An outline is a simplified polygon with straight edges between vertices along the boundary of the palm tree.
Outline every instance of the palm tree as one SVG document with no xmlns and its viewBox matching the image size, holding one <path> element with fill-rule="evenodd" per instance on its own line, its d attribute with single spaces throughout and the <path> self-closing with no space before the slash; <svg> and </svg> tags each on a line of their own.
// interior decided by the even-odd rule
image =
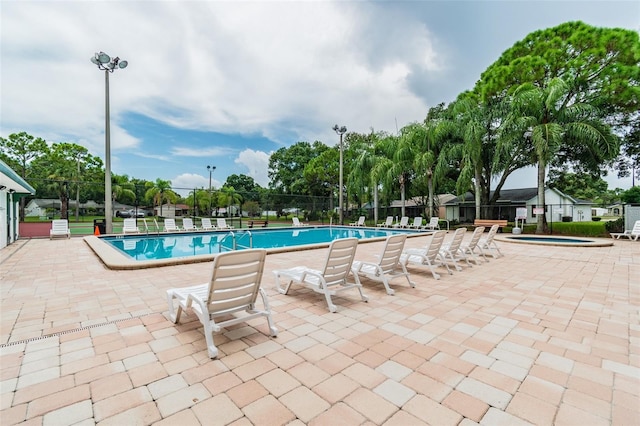
<svg viewBox="0 0 640 426">
<path fill-rule="evenodd" d="M 380 146 L 384 156 L 380 160 L 371 171 L 377 176 L 382 177 L 383 186 L 389 190 L 395 186 L 395 182 L 399 184 L 401 200 L 401 215 L 405 217 L 406 190 L 413 172 L 413 165 L 416 154 L 414 146 L 412 146 L 410 138 L 401 136 L 389 136 L 382 140 Z"/>
<path fill-rule="evenodd" d="M 586 103 L 570 103 L 570 87 L 561 79 L 555 78 L 545 87 L 539 87 L 529 83 L 519 86 L 514 93 L 513 108 L 508 120 L 523 131 L 524 142 L 529 145 L 537 163 L 538 208 L 545 208 L 545 178 L 546 168 L 558 155 L 567 150 L 580 149 L 584 154 L 580 160 L 584 162 L 594 161 L 598 162 L 605 158 L 613 158 L 619 150 L 619 141 L 612 133 L 610 128 L 599 118 L 597 109 Z M 536 233 L 546 233 L 546 214 L 538 215 Z"/>
<path fill-rule="evenodd" d="M 243 197 L 237 192 L 233 186 L 224 186 L 221 188 L 220 199 L 221 203 L 225 205 L 227 209 L 227 216 L 230 217 L 231 213 L 231 206 L 237 204 L 241 205 L 243 201 Z"/>
<path fill-rule="evenodd" d="M 369 135 L 363 135 L 357 140 L 361 143 L 355 143 L 349 146 L 354 149 L 356 155 L 351 165 L 348 177 L 349 186 L 355 187 L 358 193 L 373 191 L 374 217 L 374 223 L 378 223 L 378 188 L 381 177 L 372 172 L 374 167 L 380 158 L 379 145 L 380 133 L 377 134 L 372 131 Z M 353 139 L 356 139 L 354 135 Z"/>
<path fill-rule="evenodd" d="M 165 180 L 159 178 L 153 183 L 149 183 L 150 185 L 149 189 L 145 192 L 145 198 L 153 201 L 154 210 L 156 206 L 160 206 L 160 216 L 162 216 L 162 206 L 165 201 L 171 201 L 175 202 L 177 196 L 171 189 L 171 181 Z"/>
</svg>

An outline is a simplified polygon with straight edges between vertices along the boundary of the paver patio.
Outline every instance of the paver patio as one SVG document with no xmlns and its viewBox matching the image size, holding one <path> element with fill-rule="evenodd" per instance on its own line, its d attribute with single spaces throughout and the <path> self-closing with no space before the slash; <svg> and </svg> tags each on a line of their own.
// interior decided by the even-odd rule
<svg viewBox="0 0 640 426">
<path fill-rule="evenodd" d="M 207 282 L 211 263 L 204 263 L 129 271 L 106 270 L 81 238 L 22 240 L 0 251 L 1 309 L 0 348 L 0 424 L 87 425 L 157 424 L 162 425 L 221 424 L 247 425 L 307 424 L 316 425 L 358 424 L 511 425 L 640 425 L 640 242 L 616 241 L 614 246 L 591 248 L 555 247 L 500 243 L 504 257 L 434 280 L 426 268 L 409 267 L 416 289 L 401 280 L 394 281 L 395 296 L 388 296 L 380 283 L 362 280 L 370 302 L 363 303 L 355 292 L 334 298 L 339 312 L 330 314 L 323 296 L 295 286 L 287 296 L 275 292 L 272 270 L 299 265 L 320 266 L 326 249 L 267 255 L 263 286 L 269 295 L 279 336 L 271 339 L 264 319 L 231 327 L 215 337 L 220 358 L 209 360 L 201 325 L 193 314 L 186 315 L 179 326 L 168 321 L 165 289 Z M 359 244 L 356 259 L 373 260 L 383 243 Z M 407 247 L 422 247 L 428 237 L 408 239 Z"/>
</svg>

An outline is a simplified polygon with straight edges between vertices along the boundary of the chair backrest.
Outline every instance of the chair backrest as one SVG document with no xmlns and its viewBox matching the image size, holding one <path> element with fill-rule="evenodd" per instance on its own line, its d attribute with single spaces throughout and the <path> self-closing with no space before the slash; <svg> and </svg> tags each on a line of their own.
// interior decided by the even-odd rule
<svg viewBox="0 0 640 426">
<path fill-rule="evenodd" d="M 485 244 L 490 244 L 497 233 L 499 226 L 498 224 L 495 224 L 491 226 L 491 227 L 485 241 L 487 243 Z"/>
<path fill-rule="evenodd" d="M 470 240 L 468 244 L 468 248 L 472 250 L 477 246 L 478 242 L 482 236 L 484 232 L 485 228 L 484 226 L 480 226 L 476 228 L 475 229 Z"/>
<path fill-rule="evenodd" d="M 635 222 L 633 227 L 631 231 L 631 234 L 634 235 L 640 235 L 640 220 L 639 220 Z"/>
<path fill-rule="evenodd" d="M 465 227 L 462 227 L 455 230 L 451 243 L 449 245 L 449 251 L 453 253 L 457 252 L 459 249 L 463 240 L 465 234 L 467 230 Z"/>
<path fill-rule="evenodd" d="M 192 218 L 183 218 L 182 222 L 184 230 L 185 229 L 194 229 L 193 221 Z"/>
<path fill-rule="evenodd" d="M 358 226 L 361 226 L 365 224 L 365 220 L 366 220 L 365 216 L 360 216 L 357 223 Z"/>
<path fill-rule="evenodd" d="M 58 233 L 65 234 L 67 233 L 69 229 L 68 224 L 68 220 L 66 219 L 54 219 L 56 220 L 52 220 L 52 225 L 51 230 L 53 234 Z"/>
<path fill-rule="evenodd" d="M 406 226 L 408 225 L 409 217 L 405 216 L 402 216 L 400 222 L 400 226 Z"/>
<path fill-rule="evenodd" d="M 209 285 L 207 304 L 210 313 L 221 314 L 247 308 L 254 304 L 258 293 L 263 273 L 266 254 L 266 250 L 262 249 L 255 250 L 243 250 L 227 252 L 216 255 L 213 265 L 213 269 Z"/>
<path fill-rule="evenodd" d="M 136 219 L 134 218 L 125 218 L 123 221 L 123 230 L 137 230 Z"/>
<path fill-rule="evenodd" d="M 435 231 L 432 235 L 430 242 L 426 249 L 425 257 L 431 262 L 434 262 L 439 253 L 440 250 L 446 235 L 446 231 Z"/>
<path fill-rule="evenodd" d="M 224 218 L 218 218 L 217 221 L 217 227 L 223 229 L 228 227 L 226 223 L 226 219 Z"/>
<path fill-rule="evenodd" d="M 387 237 L 382 255 L 380 257 L 378 264 L 384 273 L 393 272 L 398 265 L 406 241 L 407 235 L 405 234 L 398 234 Z"/>
<path fill-rule="evenodd" d="M 300 226 L 300 222 L 298 217 L 294 217 L 292 218 L 293 224 L 293 226 Z"/>
<path fill-rule="evenodd" d="M 431 217 L 427 226 L 432 229 L 439 228 L 439 218 L 437 217 Z"/>
<path fill-rule="evenodd" d="M 170 230 L 176 230 L 177 228 L 175 223 L 175 219 L 169 218 L 165 218 L 164 221 L 164 225 L 165 229 Z"/>
<path fill-rule="evenodd" d="M 413 227 L 420 227 L 422 224 L 422 217 L 418 216 L 420 217 L 415 217 L 414 220 Z"/>
<path fill-rule="evenodd" d="M 392 225 L 393 221 L 393 216 L 387 216 L 386 220 L 385 225 L 390 226 Z"/>
<path fill-rule="evenodd" d="M 205 228 L 209 229 L 213 228 L 210 218 L 202 218 L 201 223 L 202 227 Z"/>
<path fill-rule="evenodd" d="M 358 238 L 347 238 L 334 240 L 329 247 L 329 251 L 322 273 L 327 285 L 338 284 L 346 282 L 347 277 L 350 272 L 355 255 L 358 242 Z"/>
</svg>

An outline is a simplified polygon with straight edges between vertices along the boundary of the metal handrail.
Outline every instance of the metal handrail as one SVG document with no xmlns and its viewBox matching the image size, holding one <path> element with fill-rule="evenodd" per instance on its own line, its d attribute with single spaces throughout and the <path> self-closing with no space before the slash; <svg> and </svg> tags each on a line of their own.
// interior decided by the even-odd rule
<svg viewBox="0 0 640 426">
<path fill-rule="evenodd" d="M 250 230 L 246 230 L 245 232 L 244 230 L 244 235 L 249 235 L 249 246 L 244 245 L 240 245 L 240 247 L 245 248 L 249 248 L 249 249 L 253 248 L 253 235 L 251 231 Z M 240 236 L 239 236 L 238 240 L 241 240 L 243 235 L 242 235 Z"/>
</svg>

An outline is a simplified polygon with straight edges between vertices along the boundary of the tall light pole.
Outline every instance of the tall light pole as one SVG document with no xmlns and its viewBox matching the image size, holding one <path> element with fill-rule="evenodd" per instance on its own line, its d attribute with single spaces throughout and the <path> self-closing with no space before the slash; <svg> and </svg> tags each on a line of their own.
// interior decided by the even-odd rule
<svg viewBox="0 0 640 426">
<path fill-rule="evenodd" d="M 112 205 L 111 165 L 110 154 L 110 119 L 109 96 L 109 73 L 113 73 L 118 68 L 123 69 L 127 67 L 128 63 L 126 60 L 122 60 L 118 57 L 112 58 L 104 52 L 98 52 L 89 60 L 97 66 L 100 71 L 105 71 L 105 221 L 105 230 L 107 234 L 111 234 L 113 230 L 112 221 L 113 212 Z"/>
<path fill-rule="evenodd" d="M 207 165 L 207 169 L 209 172 L 209 195 L 210 201 L 209 212 L 209 216 L 211 216 L 211 212 L 212 206 L 211 207 L 212 197 L 212 172 L 215 171 L 216 167 L 217 166 L 213 166 Z"/>
<path fill-rule="evenodd" d="M 344 221 L 343 198 L 343 136 L 347 129 L 345 126 L 340 127 L 336 124 L 333 129 L 340 137 L 340 141 L 339 172 L 339 221 L 341 225 L 344 225 Z"/>
</svg>

